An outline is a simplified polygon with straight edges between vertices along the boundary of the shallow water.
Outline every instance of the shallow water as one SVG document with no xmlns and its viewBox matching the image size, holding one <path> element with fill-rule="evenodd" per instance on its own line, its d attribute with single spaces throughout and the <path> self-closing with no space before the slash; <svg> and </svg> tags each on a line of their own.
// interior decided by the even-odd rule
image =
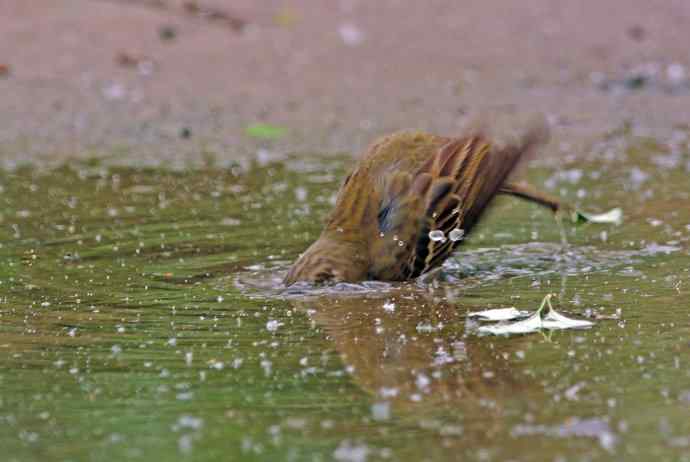
<svg viewBox="0 0 690 462">
<path fill-rule="evenodd" d="M 256 164 L 188 170 L 138 169 L 83 162 L 49 170 L 28 166 L 0 173 L 0 442 L 7 461 L 86 460 L 430 460 L 690 460 L 690 206 L 690 157 L 685 136 L 669 146 L 621 135 L 602 142 L 600 160 L 564 166 L 559 174 L 545 167 L 530 169 L 528 178 L 595 212 L 620 205 L 626 214 L 623 226 L 564 226 L 568 244 L 561 243 L 561 231 L 549 212 L 503 197 L 457 255 L 436 278 L 409 284 L 343 285 L 323 291 L 284 291 L 277 283 L 293 258 L 316 237 L 348 161 L 344 159 L 288 158 Z M 546 293 L 555 293 L 559 312 L 597 320 L 593 329 L 509 337 L 480 337 L 466 312 L 510 306 L 534 311 Z"/>
</svg>

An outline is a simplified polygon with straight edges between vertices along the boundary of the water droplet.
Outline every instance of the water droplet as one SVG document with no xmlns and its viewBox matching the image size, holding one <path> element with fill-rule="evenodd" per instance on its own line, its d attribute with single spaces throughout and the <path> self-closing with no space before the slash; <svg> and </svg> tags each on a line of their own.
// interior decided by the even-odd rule
<svg viewBox="0 0 690 462">
<path fill-rule="evenodd" d="M 388 312 L 394 312 L 396 307 L 395 303 L 391 302 L 387 302 L 383 304 L 383 309 Z"/>
<path fill-rule="evenodd" d="M 306 189 L 302 187 L 299 187 L 295 189 L 295 196 L 298 201 L 303 202 L 307 199 L 308 193 Z"/>
<path fill-rule="evenodd" d="M 458 228 L 454 228 L 449 234 L 449 237 L 452 242 L 455 242 L 463 239 L 464 235 L 464 230 Z"/>
<path fill-rule="evenodd" d="M 390 419 L 391 413 L 390 406 L 390 402 L 381 402 L 375 403 L 371 406 L 372 418 L 377 421 L 381 421 Z"/>
<path fill-rule="evenodd" d="M 273 332 L 277 331 L 279 327 L 283 325 L 284 324 L 276 320 L 269 320 L 266 324 L 266 328 L 269 332 Z"/>
<path fill-rule="evenodd" d="M 444 232 L 440 230 L 434 230 L 430 232 L 429 233 L 429 238 L 434 242 L 445 242 L 446 240 Z"/>
<path fill-rule="evenodd" d="M 418 389 L 423 390 L 427 389 L 431 382 L 430 378 L 424 374 L 420 373 L 421 374 L 418 374 L 416 378 L 415 383 Z"/>
<path fill-rule="evenodd" d="M 346 439 L 339 444 L 333 454 L 333 459 L 340 462 L 364 462 L 367 460 L 370 450 L 366 445 L 360 444 L 355 444 Z"/>
</svg>

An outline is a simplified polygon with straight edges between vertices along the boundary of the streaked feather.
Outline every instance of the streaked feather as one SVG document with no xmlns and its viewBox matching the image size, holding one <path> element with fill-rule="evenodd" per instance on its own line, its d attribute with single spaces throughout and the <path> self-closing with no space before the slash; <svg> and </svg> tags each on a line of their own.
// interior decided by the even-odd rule
<svg viewBox="0 0 690 462">
<path fill-rule="evenodd" d="M 493 149 L 488 139 L 479 131 L 460 138 L 452 139 L 416 132 L 405 132 L 387 136 L 373 144 L 344 182 L 322 235 L 293 266 L 285 280 L 287 284 L 300 280 L 322 282 L 328 280 L 354 281 L 366 278 L 384 280 L 403 280 L 416 277 L 440 265 L 460 245 L 461 241 L 433 241 L 429 236 L 430 231 L 441 230 L 446 237 L 455 229 L 462 229 L 467 236 L 520 160 L 544 139 L 545 127 L 540 125 L 527 132 L 521 142 L 502 149 Z M 504 192 L 517 193 L 504 187 Z"/>
</svg>

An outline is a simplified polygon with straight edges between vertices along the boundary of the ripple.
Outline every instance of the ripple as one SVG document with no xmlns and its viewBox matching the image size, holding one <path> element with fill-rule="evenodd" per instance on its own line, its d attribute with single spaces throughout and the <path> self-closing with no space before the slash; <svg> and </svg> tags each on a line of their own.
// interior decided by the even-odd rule
<svg viewBox="0 0 690 462">
<path fill-rule="evenodd" d="M 431 284 L 476 286 L 477 281 L 482 285 L 509 278 L 561 275 L 573 276 L 605 271 L 615 268 L 630 268 L 648 254 L 644 250 L 606 250 L 591 246 L 563 247 L 559 244 L 536 242 L 523 244 L 471 249 L 459 252 L 445 263 L 441 271 L 425 274 L 413 283 L 392 283 L 377 281 L 367 281 L 356 283 L 340 283 L 329 285 L 316 285 L 302 281 L 285 288 L 282 281 L 289 267 L 288 262 L 274 262 L 270 265 L 254 265 L 252 270 L 236 275 L 232 283 L 248 297 L 287 298 L 299 298 L 328 295 L 349 296 L 365 295 L 372 292 L 378 293 L 390 291 L 401 286 L 415 285 L 423 289 Z"/>
<path fill-rule="evenodd" d="M 624 265 L 628 266 L 640 262 L 645 252 L 630 250 L 605 250 L 592 246 L 562 247 L 560 244 L 534 242 L 523 244 L 474 249 L 458 253 L 445 263 L 443 270 L 446 282 L 453 282 L 469 277 L 479 278 L 486 282 L 508 278 L 559 275 L 579 275 L 603 271 Z"/>
</svg>

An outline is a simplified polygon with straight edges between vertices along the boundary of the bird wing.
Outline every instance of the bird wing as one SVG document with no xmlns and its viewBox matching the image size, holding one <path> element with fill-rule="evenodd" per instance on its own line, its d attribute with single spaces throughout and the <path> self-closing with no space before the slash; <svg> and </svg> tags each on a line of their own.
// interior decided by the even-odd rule
<svg viewBox="0 0 690 462">
<path fill-rule="evenodd" d="M 498 150 L 493 150 L 488 140 L 481 134 L 450 140 L 428 158 L 417 171 L 411 174 L 402 172 L 387 175 L 383 182 L 378 217 L 379 237 L 372 242 L 370 277 L 387 280 L 404 280 L 414 278 L 440 265 L 461 244 L 461 239 L 450 239 L 451 233 L 457 229 L 453 237 L 457 238 L 460 231 L 466 236 L 477 222 L 486 208 L 524 153 L 543 140 L 543 133 L 533 129 L 520 143 Z M 444 239 L 431 239 L 431 231 L 442 231 Z"/>
</svg>

